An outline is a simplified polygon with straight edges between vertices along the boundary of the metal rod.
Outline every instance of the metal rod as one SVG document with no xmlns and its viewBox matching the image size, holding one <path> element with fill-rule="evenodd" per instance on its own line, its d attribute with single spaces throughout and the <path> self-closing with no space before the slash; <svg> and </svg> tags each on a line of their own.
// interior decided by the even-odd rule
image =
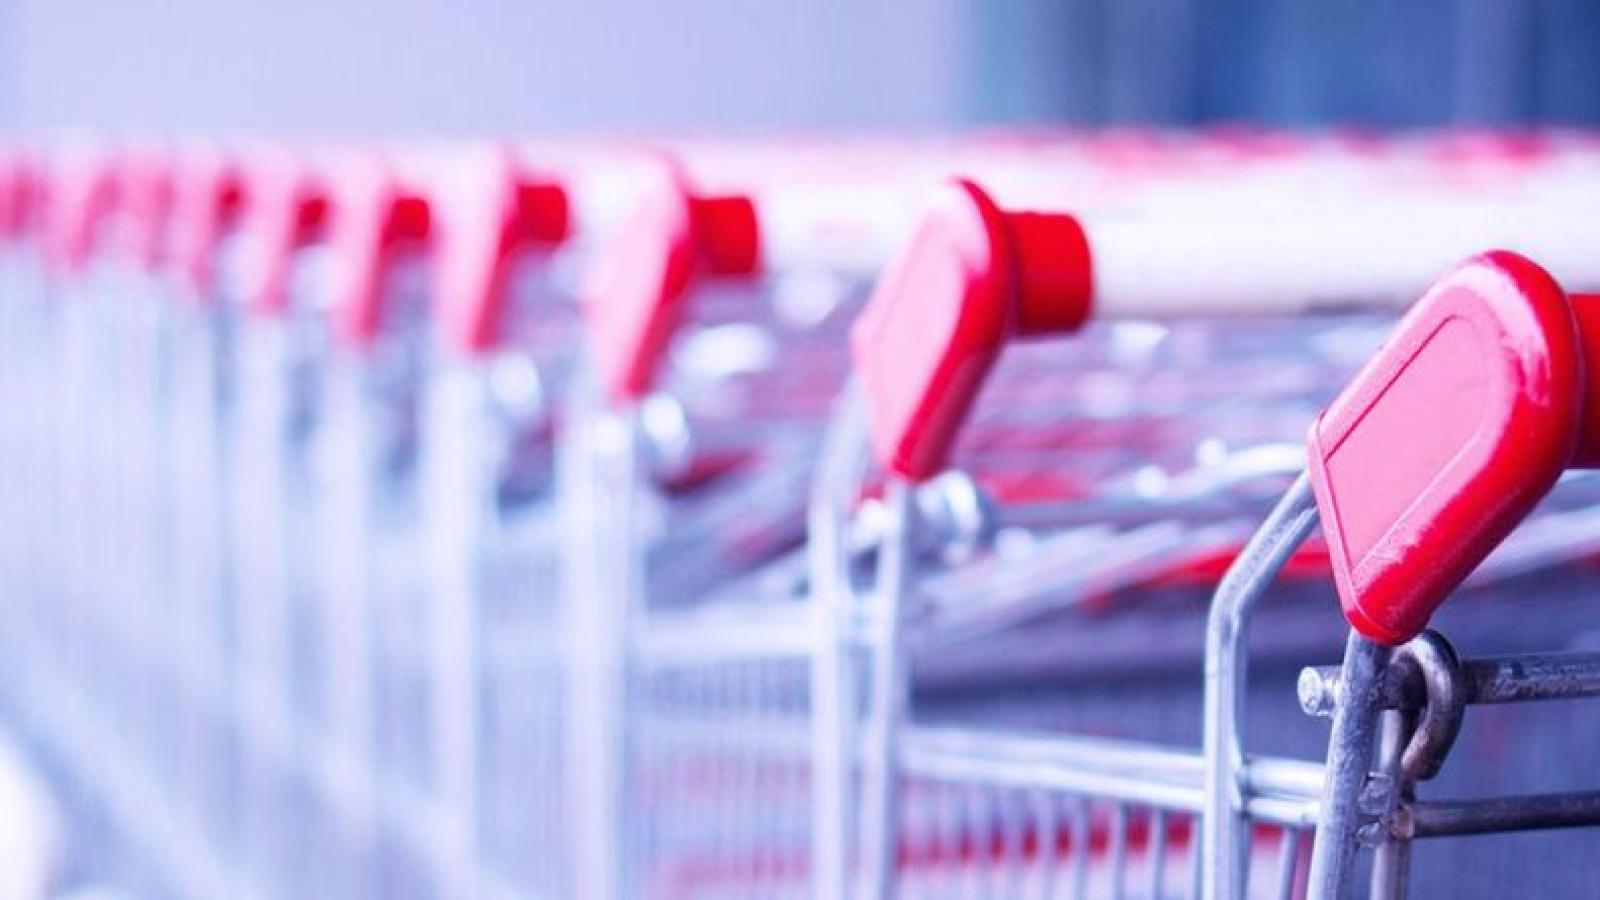
<svg viewBox="0 0 1600 900">
<path fill-rule="evenodd" d="M 1168 825 L 1166 811 L 1157 809 L 1152 812 L 1149 824 L 1149 838 L 1147 843 L 1150 869 L 1149 882 L 1149 896 L 1154 900 L 1161 900 L 1165 893 L 1164 886 L 1165 864 Z"/>
<path fill-rule="evenodd" d="M 1411 853 L 1410 840 L 1390 835 L 1375 851 L 1371 879 L 1371 897 L 1392 900 L 1402 900 L 1406 897 Z M 1390 710 L 1383 713 L 1379 756 L 1383 772 L 1400 785 L 1402 777 L 1402 759 L 1416 726 L 1415 713 Z"/>
<path fill-rule="evenodd" d="M 866 419 L 859 390 L 847 385 L 824 441 L 820 471 L 808 510 L 808 558 L 811 592 L 812 633 L 816 643 L 809 673 L 811 711 L 812 777 L 811 827 L 813 851 L 812 894 L 818 898 L 846 896 L 849 850 L 854 841 L 853 817 L 846 814 L 852 807 L 853 771 L 849 749 L 855 745 L 855 643 L 848 625 L 855 613 L 849 568 L 850 544 L 848 522 L 850 499 L 865 470 Z"/>
<path fill-rule="evenodd" d="M 1461 663 L 1468 704 L 1498 704 L 1519 702 L 1587 698 L 1600 696 L 1600 653 L 1574 652 L 1570 653 L 1519 655 L 1468 660 Z M 1336 706 L 1340 688 L 1339 666 L 1320 666 L 1303 668 L 1298 682 L 1301 707 L 1309 715 L 1330 716 Z M 1415 670 L 1391 670 L 1381 679 L 1377 700 L 1382 709 L 1418 709 L 1425 705 L 1426 694 L 1420 677 L 1399 677 L 1403 674 L 1416 675 Z"/>
<path fill-rule="evenodd" d="M 1130 814 L 1126 804 L 1118 803 L 1113 808 L 1111 821 L 1109 825 L 1109 863 L 1111 880 L 1110 897 L 1120 900 L 1125 896 L 1125 887 L 1128 851 L 1128 834 L 1130 826 Z"/>
<path fill-rule="evenodd" d="M 1403 837 L 1416 838 L 1471 835 L 1504 832 L 1600 826 L 1600 791 L 1590 791 L 1494 798 L 1478 800 L 1416 801 L 1403 805 L 1396 816 L 1393 830 Z"/>
<path fill-rule="evenodd" d="M 1252 609 L 1292 554 L 1316 524 L 1317 512 L 1308 477 L 1303 474 L 1297 478 L 1226 573 L 1213 598 L 1207 626 L 1204 717 L 1205 809 L 1201 827 L 1202 895 L 1207 900 L 1230 900 L 1243 896 L 1245 886 L 1244 821 L 1243 736 L 1245 689 L 1247 682 L 1247 625 Z"/>
<path fill-rule="evenodd" d="M 909 700 L 909 669 L 902 641 L 903 618 L 908 604 L 905 596 L 913 575 L 912 549 L 915 525 L 910 484 L 892 480 L 884 495 L 890 516 L 878 562 L 878 577 L 873 597 L 875 608 L 874 651 L 869 670 L 869 714 L 865 735 L 871 753 L 865 760 L 861 793 L 864 896 L 888 900 L 894 896 L 898 873 L 895 857 L 899 827 L 899 792 L 901 772 L 901 730 Z"/>
<path fill-rule="evenodd" d="M 1280 847 L 1277 889 L 1275 896 L 1283 900 L 1291 900 L 1296 882 L 1303 833 L 1300 829 L 1290 828 L 1285 830 Z"/>
<path fill-rule="evenodd" d="M 1038 851 L 1037 856 L 1035 889 L 1032 896 L 1042 898 L 1051 898 L 1055 896 L 1055 878 L 1057 865 L 1059 804 L 1055 794 L 1041 792 L 1034 795 L 1033 805 L 1036 822 Z"/>
<path fill-rule="evenodd" d="M 566 538 L 573 565 L 566 566 L 561 631 L 571 646 L 565 657 L 564 757 L 575 764 L 568 784 L 574 882 L 571 895 L 586 900 L 608 900 L 632 894 L 621 843 L 627 780 L 625 707 L 629 674 L 626 652 L 643 576 L 637 552 L 620 552 L 615 543 L 636 535 L 636 440 L 630 424 L 618 417 L 594 415 L 568 431 L 559 450 L 558 470 L 566 520 L 573 523 Z"/>
<path fill-rule="evenodd" d="M 1080 797 L 1075 799 L 1070 820 L 1071 896 L 1076 900 L 1084 900 L 1088 895 L 1088 881 L 1091 856 L 1089 846 L 1092 840 L 1092 812 L 1086 800 Z"/>
<path fill-rule="evenodd" d="M 1361 824 L 1361 799 L 1376 736 L 1378 709 L 1375 701 L 1380 675 L 1387 665 L 1392 649 L 1369 641 L 1353 630 L 1347 642 L 1342 678 L 1347 690 L 1334 715 L 1320 815 L 1313 847 L 1308 896 L 1314 900 L 1337 900 L 1345 895 L 1357 845 L 1357 830 Z"/>
</svg>

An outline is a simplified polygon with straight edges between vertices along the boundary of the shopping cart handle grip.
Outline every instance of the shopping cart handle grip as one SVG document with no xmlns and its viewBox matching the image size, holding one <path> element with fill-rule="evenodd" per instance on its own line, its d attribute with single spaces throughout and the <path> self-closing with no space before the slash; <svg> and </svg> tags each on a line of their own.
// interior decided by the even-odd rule
<svg viewBox="0 0 1600 900">
<path fill-rule="evenodd" d="M 921 223 L 908 246 L 887 268 L 852 333 L 854 367 L 865 397 L 873 445 L 880 464 L 901 477 L 923 481 L 943 469 L 956 434 L 1005 342 L 1013 337 L 1069 332 L 1081 326 L 1089 315 L 1092 291 L 1091 262 L 1086 236 L 1077 220 L 1064 214 L 1004 213 L 976 184 L 962 179 L 947 187 Z"/>
<path fill-rule="evenodd" d="M 1600 294 L 1570 294 L 1570 303 L 1576 323 L 1584 360 L 1583 365 L 1586 386 L 1600 384 Z M 1591 469 L 1600 468 L 1600 388 L 1585 390 L 1581 428 L 1577 447 L 1570 468 Z"/>
<path fill-rule="evenodd" d="M 95 241 L 103 234 L 105 222 L 116 212 L 118 182 L 114 159 L 108 154 L 91 150 L 73 154 L 64 154 L 51 169 L 48 180 L 46 247 L 49 264 L 59 274 L 76 275 L 82 271 L 98 248 Z"/>
<path fill-rule="evenodd" d="M 291 272 L 297 253 L 326 237 L 329 203 L 327 191 L 306 164 L 286 154 L 263 152 L 249 161 L 245 168 L 249 201 L 242 228 L 251 250 L 248 268 L 243 274 L 241 290 L 246 308 L 255 315 L 275 316 L 288 311 Z"/>
<path fill-rule="evenodd" d="M 1561 288 L 1539 265 L 1511 252 L 1493 252 L 1470 259 L 1439 279 L 1401 321 L 1386 343 L 1312 426 L 1309 442 L 1310 473 L 1343 611 L 1354 628 L 1373 641 L 1396 645 L 1420 634 L 1439 605 L 1542 498 L 1574 456 L 1585 402 L 1583 355 L 1573 313 Z"/>
<path fill-rule="evenodd" d="M 225 236 L 241 221 L 248 198 L 244 176 L 235 158 L 221 148 L 207 148 L 190 150 L 181 160 L 171 226 L 172 264 L 195 300 L 210 300 L 215 292 L 218 250 Z"/>
<path fill-rule="evenodd" d="M 616 401 L 635 400 L 650 392 L 657 367 L 682 316 L 694 280 L 701 275 L 743 276 L 755 273 L 759 265 L 759 228 L 753 201 L 747 196 L 703 196 L 693 193 L 682 175 L 671 167 L 658 185 L 596 255 L 585 292 L 585 310 L 592 357 L 605 390 Z"/>
<path fill-rule="evenodd" d="M 166 154 L 154 149 L 144 148 L 126 151 L 118 161 L 118 180 L 117 201 L 128 224 L 128 233 L 124 250 L 134 262 L 149 271 L 154 271 L 163 263 L 164 239 L 172 215 L 176 192 L 176 184 L 172 163 Z"/>
<path fill-rule="evenodd" d="M 501 342 L 511 287 L 510 280 L 515 263 L 525 252 L 558 245 L 569 236 L 570 214 L 567 190 L 560 184 L 525 171 L 508 147 L 492 148 L 488 158 L 473 157 L 468 165 L 457 164 L 458 177 L 437 186 L 432 196 L 440 218 L 435 253 L 437 316 L 442 339 L 451 349 L 469 356 L 487 351 Z"/>
<path fill-rule="evenodd" d="M 31 154 L 21 148 L 7 148 L 0 156 L 0 239 L 9 240 L 24 236 L 37 222 L 42 192 L 35 160 Z"/>
<path fill-rule="evenodd" d="M 367 347 L 379 336 L 384 320 L 385 282 L 402 248 L 421 246 L 432 237 L 432 210 L 427 198 L 395 177 L 383 163 L 375 161 L 368 165 L 352 166 L 337 174 L 331 185 L 329 245 L 339 264 L 337 280 L 332 290 L 332 331 L 345 346 L 356 350 Z"/>
</svg>

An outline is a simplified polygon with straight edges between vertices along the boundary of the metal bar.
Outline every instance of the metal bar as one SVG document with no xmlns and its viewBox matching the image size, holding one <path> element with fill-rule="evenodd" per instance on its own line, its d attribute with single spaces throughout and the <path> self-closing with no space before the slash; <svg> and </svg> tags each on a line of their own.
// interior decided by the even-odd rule
<svg viewBox="0 0 1600 900">
<path fill-rule="evenodd" d="M 1024 896 L 1028 883 L 1027 854 L 1025 844 L 1025 818 L 1024 798 L 1012 793 L 999 799 L 999 809 L 1002 838 L 1003 865 L 999 867 L 1007 877 L 998 880 L 993 887 L 999 895 L 1017 897 Z"/>
<path fill-rule="evenodd" d="M 1290 556 L 1317 523 L 1317 509 L 1308 478 L 1302 473 L 1280 500 L 1225 575 L 1214 596 L 1207 624 L 1203 751 L 1205 761 L 1205 812 L 1201 827 L 1202 896 L 1209 900 L 1230 900 L 1243 896 L 1245 885 L 1244 835 L 1247 825 L 1244 817 L 1243 750 L 1244 708 L 1248 670 L 1246 629 L 1252 610 Z"/>
<path fill-rule="evenodd" d="M 633 617 L 643 578 L 640 554 L 618 544 L 636 536 L 636 437 L 627 420 L 599 416 L 568 432 L 561 445 L 557 464 L 563 515 L 572 526 L 566 538 L 572 565 L 567 567 L 560 629 L 572 646 L 566 675 L 563 724 L 566 758 L 585 761 L 569 777 L 574 897 L 595 900 L 629 896 L 632 887 L 621 840 L 625 821 L 627 725 L 625 715 L 629 670 L 625 651 L 635 625 Z"/>
<path fill-rule="evenodd" d="M 1149 824 L 1149 839 L 1147 843 L 1150 869 L 1149 880 L 1149 896 L 1154 900 L 1160 900 L 1164 895 L 1165 862 L 1168 824 L 1166 811 L 1157 809 L 1152 812 Z"/>
<path fill-rule="evenodd" d="M 1517 655 L 1466 660 L 1461 663 L 1468 704 L 1493 704 L 1600 697 L 1600 653 L 1573 652 L 1569 653 Z M 1320 666 L 1303 668 L 1298 682 L 1301 707 L 1308 715 L 1329 716 L 1336 707 L 1340 689 L 1339 666 Z M 1380 682 L 1377 701 L 1382 709 L 1418 709 L 1425 705 L 1426 697 L 1421 680 L 1409 669 L 1386 671 Z"/>
<path fill-rule="evenodd" d="M 1371 897 L 1392 900 L 1402 900 L 1406 897 L 1411 854 L 1410 840 L 1392 835 L 1375 849 L 1371 878 Z M 1382 714 L 1382 720 L 1379 759 L 1382 771 L 1398 785 L 1402 783 L 1402 759 L 1416 726 L 1416 715 L 1409 712 L 1387 711 Z"/>
<path fill-rule="evenodd" d="M 869 713 L 863 734 L 872 754 L 864 761 L 861 795 L 864 896 L 887 900 L 894 896 L 898 873 L 895 855 L 899 825 L 899 793 L 901 776 L 902 730 L 909 701 L 909 668 L 902 641 L 904 615 L 909 604 L 905 595 L 914 576 L 912 554 L 915 524 L 911 488 L 906 482 L 891 481 L 884 494 L 890 518 L 878 562 L 878 579 L 874 592 L 876 636 L 868 677 Z"/>
<path fill-rule="evenodd" d="M 1351 873 L 1361 821 L 1361 799 L 1376 736 L 1378 710 L 1375 701 L 1379 679 L 1391 656 L 1391 648 L 1367 640 L 1353 630 L 1348 638 L 1342 677 L 1348 691 L 1334 714 L 1320 816 L 1314 841 L 1308 895 L 1315 900 L 1337 900 L 1345 895 Z"/>
<path fill-rule="evenodd" d="M 1035 792 L 1032 803 L 1036 827 L 1038 849 L 1036 854 L 1037 868 L 1034 897 L 1049 898 L 1055 896 L 1055 871 L 1058 864 L 1057 855 L 1058 845 L 1058 816 L 1059 810 L 1057 797 L 1051 793 Z"/>
<path fill-rule="evenodd" d="M 1315 799 L 1320 797 L 1325 768 L 1321 764 L 1299 760 L 1273 757 L 1250 757 L 1246 761 L 1241 777 L 1245 786 L 1247 797 L 1254 798 L 1270 797 Z"/>
<path fill-rule="evenodd" d="M 1505 797 L 1479 800 L 1415 801 L 1402 805 L 1396 816 L 1392 831 L 1402 838 L 1420 838 L 1471 835 L 1505 832 L 1600 826 L 1600 791 L 1589 791 Z"/>
<path fill-rule="evenodd" d="M 1088 895 L 1089 866 L 1091 857 L 1089 846 L 1093 838 L 1092 831 L 1092 816 L 1087 800 L 1080 797 L 1075 799 L 1070 820 L 1070 841 L 1072 897 L 1076 900 L 1084 900 Z"/>
<path fill-rule="evenodd" d="M 1301 829 L 1291 828 L 1285 831 L 1280 848 L 1277 889 L 1275 896 L 1283 900 L 1291 900 L 1296 882 L 1302 834 Z"/>
<path fill-rule="evenodd" d="M 775 659 L 806 660 L 815 649 L 816 637 L 808 630 L 810 611 L 797 606 L 754 609 L 749 615 L 715 615 L 726 610 L 684 610 L 648 611 L 643 615 L 634 652 L 640 657 L 638 665 L 645 668 L 702 666 L 717 662 L 764 661 Z"/>
<path fill-rule="evenodd" d="M 1011 760 L 956 754 L 943 754 L 920 747 L 908 740 L 902 747 L 902 771 L 907 775 L 945 782 L 980 782 L 1018 788 L 1039 788 L 1120 802 L 1129 802 L 1186 811 L 1198 811 L 1201 799 L 1200 784 L 1192 782 L 1187 785 L 1153 782 L 1113 768 L 1097 771 L 1067 767 L 1048 767 L 1023 760 Z"/>
<path fill-rule="evenodd" d="M 1118 900 L 1124 897 L 1128 851 L 1128 838 L 1131 818 L 1127 804 L 1119 803 L 1113 807 L 1112 820 L 1110 824 L 1110 854 L 1111 883 L 1110 896 Z"/>
<path fill-rule="evenodd" d="M 855 612 L 848 563 L 851 551 L 848 523 L 850 498 L 865 469 L 866 419 L 859 390 L 848 384 L 822 445 L 821 469 L 808 508 L 808 562 L 811 579 L 811 634 L 815 641 L 809 675 L 811 722 L 811 789 L 812 895 L 819 897 L 845 897 L 847 888 L 849 852 L 855 841 L 854 818 L 847 814 L 854 802 L 850 748 L 857 745 L 854 728 L 857 711 L 852 689 L 855 682 L 854 643 L 847 624 Z"/>
<path fill-rule="evenodd" d="M 907 745 L 927 755 L 1003 760 L 1031 765 L 1079 769 L 1112 771 L 1165 784 L 1194 784 L 1202 775 L 1202 762 L 1192 750 L 1179 750 L 1141 742 L 1077 735 L 1048 735 L 932 726 L 912 726 L 908 731 Z"/>
<path fill-rule="evenodd" d="M 1202 762 L 1196 754 L 1136 742 L 1074 735 L 1047 738 L 1035 735 L 910 725 L 904 735 L 902 766 L 906 775 L 938 781 L 977 781 L 993 785 L 1064 792 L 1148 805 L 1172 811 L 1200 812 Z M 1287 825 L 1314 823 L 1324 770 L 1320 764 L 1274 757 L 1258 757 L 1247 760 L 1239 778 L 1250 788 L 1243 809 L 1249 819 Z"/>
</svg>

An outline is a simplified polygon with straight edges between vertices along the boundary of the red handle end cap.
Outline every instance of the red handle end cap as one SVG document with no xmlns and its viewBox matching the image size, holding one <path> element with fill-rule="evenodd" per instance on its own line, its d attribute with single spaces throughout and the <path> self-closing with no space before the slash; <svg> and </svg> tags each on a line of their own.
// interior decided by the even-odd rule
<svg viewBox="0 0 1600 900">
<path fill-rule="evenodd" d="M 690 197 L 679 185 L 651 196 L 597 254 L 587 290 L 585 308 L 592 355 L 607 394 L 620 401 L 636 399 L 649 391 L 656 359 L 665 348 L 678 317 L 679 306 L 689 287 L 698 256 L 694 240 Z"/>
<path fill-rule="evenodd" d="M 346 346 L 358 350 L 366 348 L 380 335 L 383 326 L 386 283 L 403 249 L 423 246 L 432 236 L 432 211 L 428 200 L 401 183 L 381 160 L 349 167 L 335 178 L 330 197 L 328 243 L 340 260 L 339 278 L 333 292 L 333 327 L 335 336 Z"/>
<path fill-rule="evenodd" d="M 1587 379 L 1600 375 L 1600 294 L 1574 294 L 1570 299 L 1584 358 L 1584 369 Z M 1600 390 L 1587 390 L 1579 440 L 1571 467 L 1587 469 L 1600 468 Z"/>
<path fill-rule="evenodd" d="M 1402 320 L 1387 343 L 1313 425 L 1309 442 L 1309 468 L 1343 611 L 1352 626 L 1370 640 L 1396 645 L 1422 632 L 1437 607 L 1548 491 L 1571 458 L 1579 424 L 1583 371 L 1571 312 L 1562 290 L 1543 269 L 1515 253 L 1495 252 L 1471 259 L 1440 279 Z"/>
<path fill-rule="evenodd" d="M 660 360 L 682 315 L 684 302 L 698 273 L 735 277 L 753 274 L 758 269 L 759 249 L 758 223 L 753 202 L 745 196 L 702 197 L 691 194 L 682 176 L 671 170 L 630 219 L 596 257 L 585 304 L 593 357 L 605 388 L 612 398 L 628 402 L 649 392 Z"/>
<path fill-rule="evenodd" d="M 881 464 L 896 475 L 917 480 L 930 478 L 943 468 L 954 436 L 1010 331 L 1010 309 L 1016 290 L 1011 242 L 1004 215 L 981 189 L 966 180 L 947 187 L 901 254 L 886 269 L 852 332 L 854 366 L 863 390 L 873 445 Z"/>
<path fill-rule="evenodd" d="M 514 264 L 526 251 L 557 246 L 569 236 L 571 215 L 567 190 L 559 184 L 526 176 L 510 159 L 500 155 L 499 164 L 484 167 L 473 176 L 436 193 L 441 222 L 435 248 L 436 312 L 442 337 L 454 349 L 469 356 L 487 352 L 504 341 Z"/>
</svg>

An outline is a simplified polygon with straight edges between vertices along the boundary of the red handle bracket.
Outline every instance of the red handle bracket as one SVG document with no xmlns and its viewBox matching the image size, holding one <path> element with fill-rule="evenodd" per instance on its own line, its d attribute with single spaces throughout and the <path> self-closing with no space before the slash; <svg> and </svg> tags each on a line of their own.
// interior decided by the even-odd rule
<svg viewBox="0 0 1600 900">
<path fill-rule="evenodd" d="M 54 162 L 49 175 L 47 203 L 47 256 L 53 269 L 60 274 L 73 275 L 80 274 L 98 248 L 96 244 L 115 211 L 119 184 L 114 159 L 109 155 L 92 151 L 65 153 Z"/>
<path fill-rule="evenodd" d="M 352 349 L 366 349 L 378 336 L 383 324 L 385 282 L 402 250 L 419 246 L 430 238 L 432 221 L 431 208 L 425 197 L 401 183 L 382 160 L 364 159 L 347 161 L 332 178 L 330 189 L 329 247 L 338 261 L 338 274 L 332 297 L 332 325 L 335 336 Z"/>
<path fill-rule="evenodd" d="M 524 252 L 555 247 L 567 239 L 571 228 L 568 194 L 562 185 L 526 172 L 508 148 L 495 147 L 452 162 L 447 178 L 441 178 L 431 194 L 439 217 L 435 262 L 439 324 L 443 338 L 451 346 L 466 354 L 482 353 L 502 341 L 513 265 Z"/>
<path fill-rule="evenodd" d="M 26 149 L 10 148 L 0 158 L 0 238 L 14 240 L 28 233 L 38 222 L 43 192 L 37 160 Z"/>
<path fill-rule="evenodd" d="M 1075 331 L 1089 317 L 1092 293 L 1091 259 L 1086 238 L 1080 224 L 1068 215 L 1002 212 L 976 184 L 963 180 L 945 189 L 905 249 L 888 267 L 852 332 L 854 365 L 865 395 L 873 443 L 881 464 L 899 476 L 919 481 L 934 476 L 945 466 L 949 450 L 993 363 L 1009 338 Z"/>
<path fill-rule="evenodd" d="M 249 161 L 246 167 L 249 202 L 242 228 L 246 230 L 252 256 L 243 289 L 243 301 L 247 309 L 258 315 L 276 316 L 286 311 L 290 302 L 289 281 L 296 254 L 327 236 L 330 200 L 327 190 L 310 166 L 287 153 L 262 153 Z"/>
<path fill-rule="evenodd" d="M 633 400 L 649 392 L 659 362 L 682 315 L 695 278 L 705 275 L 742 276 L 756 273 L 759 263 L 759 229 L 753 201 L 745 196 L 700 196 L 691 192 L 683 175 L 670 166 L 657 188 L 646 197 L 637 211 L 597 255 L 586 295 L 586 309 L 592 354 L 604 387 L 615 400 Z"/>
<path fill-rule="evenodd" d="M 171 251 L 174 265 L 192 289 L 195 298 L 206 300 L 213 296 L 215 288 L 217 254 L 222 241 L 240 223 L 246 199 L 244 178 L 236 159 L 218 149 L 191 150 L 180 158 L 172 222 Z"/>
<path fill-rule="evenodd" d="M 127 151 L 119 160 L 119 202 L 128 227 L 126 251 L 138 264 L 154 271 L 166 261 L 168 239 L 176 196 L 176 182 L 171 159 L 164 153 L 152 147 Z"/>
<path fill-rule="evenodd" d="M 1447 596 L 1542 498 L 1576 454 L 1585 400 L 1584 353 L 1572 311 L 1560 287 L 1542 268 L 1515 253 L 1495 252 L 1473 258 L 1441 278 L 1404 317 L 1388 341 L 1314 424 L 1309 440 L 1310 474 L 1344 613 L 1354 628 L 1373 641 L 1395 645 L 1418 635 Z"/>
</svg>

